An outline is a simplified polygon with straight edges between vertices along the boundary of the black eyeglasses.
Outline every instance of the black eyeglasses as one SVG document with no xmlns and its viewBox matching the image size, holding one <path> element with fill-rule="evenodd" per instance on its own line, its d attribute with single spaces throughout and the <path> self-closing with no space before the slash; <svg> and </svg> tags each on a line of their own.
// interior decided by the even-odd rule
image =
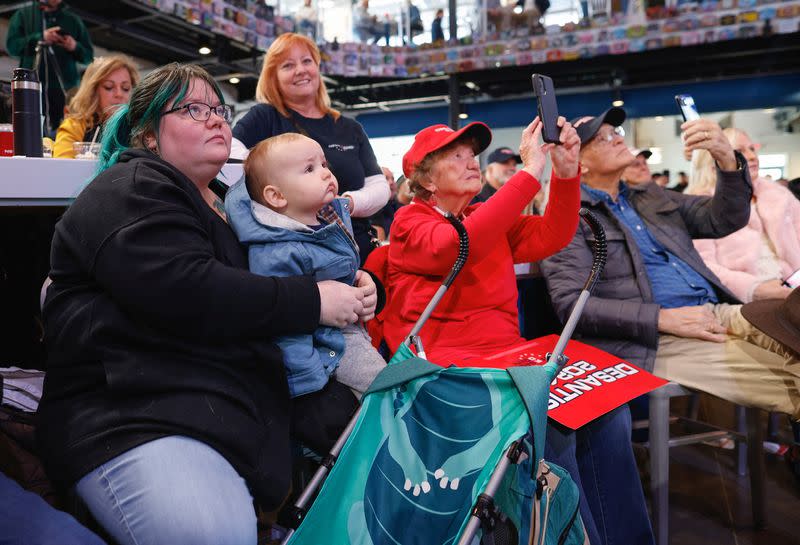
<svg viewBox="0 0 800 545">
<path fill-rule="evenodd" d="M 222 104 L 217 106 L 211 106 L 207 104 L 194 102 L 186 104 L 172 109 L 161 114 L 166 115 L 181 110 L 186 109 L 194 120 L 204 122 L 210 118 L 212 111 L 230 125 L 232 118 L 232 107 L 226 104 Z"/>
</svg>

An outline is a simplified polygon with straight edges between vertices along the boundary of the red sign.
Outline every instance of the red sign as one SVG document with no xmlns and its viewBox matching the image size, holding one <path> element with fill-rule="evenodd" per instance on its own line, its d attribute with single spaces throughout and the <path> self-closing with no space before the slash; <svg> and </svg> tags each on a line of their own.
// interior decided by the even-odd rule
<svg viewBox="0 0 800 545">
<path fill-rule="evenodd" d="M 569 341 L 564 354 L 570 359 L 551 384 L 547 416 L 572 429 L 576 429 L 636 397 L 651 391 L 668 382 L 608 353 L 577 341 Z M 521 365 L 542 365 L 546 363 L 546 354 L 555 347 L 559 336 L 551 335 L 534 340 L 511 349 L 480 360 L 467 360 L 460 363 L 465 366 L 506 368 Z"/>
<path fill-rule="evenodd" d="M 13 156 L 13 132 L 12 125 L 8 124 L 0 124 L 0 156 Z"/>
</svg>

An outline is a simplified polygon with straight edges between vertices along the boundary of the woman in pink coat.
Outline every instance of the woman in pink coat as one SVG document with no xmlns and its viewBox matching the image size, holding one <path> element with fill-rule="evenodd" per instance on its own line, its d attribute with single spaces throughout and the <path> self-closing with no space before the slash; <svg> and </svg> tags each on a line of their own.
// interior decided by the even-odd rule
<svg viewBox="0 0 800 545">
<path fill-rule="evenodd" d="M 745 132 L 739 129 L 727 128 L 724 132 L 735 149 L 743 154 L 747 160 L 753 187 L 749 225 L 724 238 L 695 240 L 694 244 L 707 265 L 734 294 L 745 303 L 762 299 L 784 299 L 792 290 L 782 282 L 800 268 L 800 203 L 784 186 L 758 176 L 758 162 L 757 147 Z M 715 189 L 716 176 L 713 160 L 707 152 L 698 152 L 693 160 L 693 171 L 691 180 L 685 192 L 698 195 L 712 195 Z"/>
</svg>

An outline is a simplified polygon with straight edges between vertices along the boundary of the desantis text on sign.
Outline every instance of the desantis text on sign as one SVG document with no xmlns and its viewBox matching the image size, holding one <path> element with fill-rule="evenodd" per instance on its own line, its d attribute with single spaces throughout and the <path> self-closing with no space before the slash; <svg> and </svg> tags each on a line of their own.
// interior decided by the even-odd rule
<svg viewBox="0 0 800 545">
<path fill-rule="evenodd" d="M 565 366 L 559 373 L 552 383 L 548 406 L 548 410 L 552 410 L 579 397 L 585 393 L 601 387 L 605 384 L 609 384 L 626 378 L 641 371 L 629 364 L 623 362 L 600 369 L 595 365 L 586 361 L 579 361 L 575 363 Z"/>
<path fill-rule="evenodd" d="M 563 354 L 568 358 L 568 362 L 551 383 L 548 404 L 548 417 L 572 429 L 576 429 L 639 396 L 655 389 L 668 382 L 613 355 L 580 342 L 570 340 Z M 466 365 L 506 368 L 524 365 L 542 365 L 546 362 L 547 354 L 553 350 L 558 339 L 557 335 L 550 335 L 520 345 L 477 362 L 473 360 L 465 361 Z"/>
</svg>

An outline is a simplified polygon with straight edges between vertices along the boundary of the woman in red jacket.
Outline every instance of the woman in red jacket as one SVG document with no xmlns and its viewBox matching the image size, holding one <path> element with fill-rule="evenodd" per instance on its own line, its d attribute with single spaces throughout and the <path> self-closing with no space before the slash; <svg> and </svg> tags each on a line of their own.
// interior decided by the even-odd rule
<svg viewBox="0 0 800 545">
<path fill-rule="evenodd" d="M 540 144 L 541 123 L 537 117 L 523 132 L 520 147 L 523 168 L 484 203 L 468 205 L 481 188 L 481 176 L 476 155 L 487 148 L 492 138 L 488 126 L 474 122 L 457 131 L 440 124 L 421 130 L 403 160 L 403 169 L 416 195 L 412 203 L 397 212 L 391 229 L 387 273 L 388 305 L 383 313 L 385 338 L 391 350 L 397 350 L 455 262 L 458 250 L 458 236 L 443 214 L 450 213 L 461 219 L 469 235 L 470 247 L 466 264 L 420 332 L 428 359 L 443 365 L 453 363 L 470 365 L 470 360 L 488 356 L 525 342 L 519 331 L 516 282 L 513 264 L 542 260 L 569 244 L 577 230 L 579 202 L 579 139 L 574 128 L 560 117 L 561 145 Z M 546 457 L 568 470 L 581 490 L 581 513 L 592 545 L 612 543 L 653 544 L 653 536 L 630 443 L 630 416 L 626 406 L 600 417 L 576 432 L 554 425 L 548 426 Z M 523 210 L 540 189 L 539 181 L 549 152 L 553 167 L 549 201 L 543 216 L 520 216 Z"/>
<path fill-rule="evenodd" d="M 474 122 L 456 132 L 442 124 L 428 127 L 417 134 L 413 145 L 403 159 L 403 169 L 416 196 L 410 205 L 399 210 L 392 225 L 388 265 L 388 284 L 392 293 L 400 293 L 401 297 L 389 297 L 390 306 L 385 313 L 384 333 L 390 349 L 396 350 L 438 288 L 455 261 L 458 248 L 457 233 L 443 215 L 446 211 L 462 219 L 470 240 L 469 257 L 465 266 L 421 332 L 428 357 L 441 364 L 472 357 L 488 356 L 525 341 L 519 332 L 514 264 L 536 261 L 554 254 L 569 243 L 577 229 L 579 201 L 578 155 L 579 141 L 574 129 L 562 119 L 562 145 L 539 144 L 541 124 L 537 118 L 523 131 L 520 151 L 524 167 L 485 203 L 468 205 L 481 188 L 481 176 L 477 156 L 491 142 L 491 132 L 485 124 Z M 537 194 L 548 151 L 553 161 L 550 201 L 543 216 L 521 216 L 523 209 Z"/>
</svg>

